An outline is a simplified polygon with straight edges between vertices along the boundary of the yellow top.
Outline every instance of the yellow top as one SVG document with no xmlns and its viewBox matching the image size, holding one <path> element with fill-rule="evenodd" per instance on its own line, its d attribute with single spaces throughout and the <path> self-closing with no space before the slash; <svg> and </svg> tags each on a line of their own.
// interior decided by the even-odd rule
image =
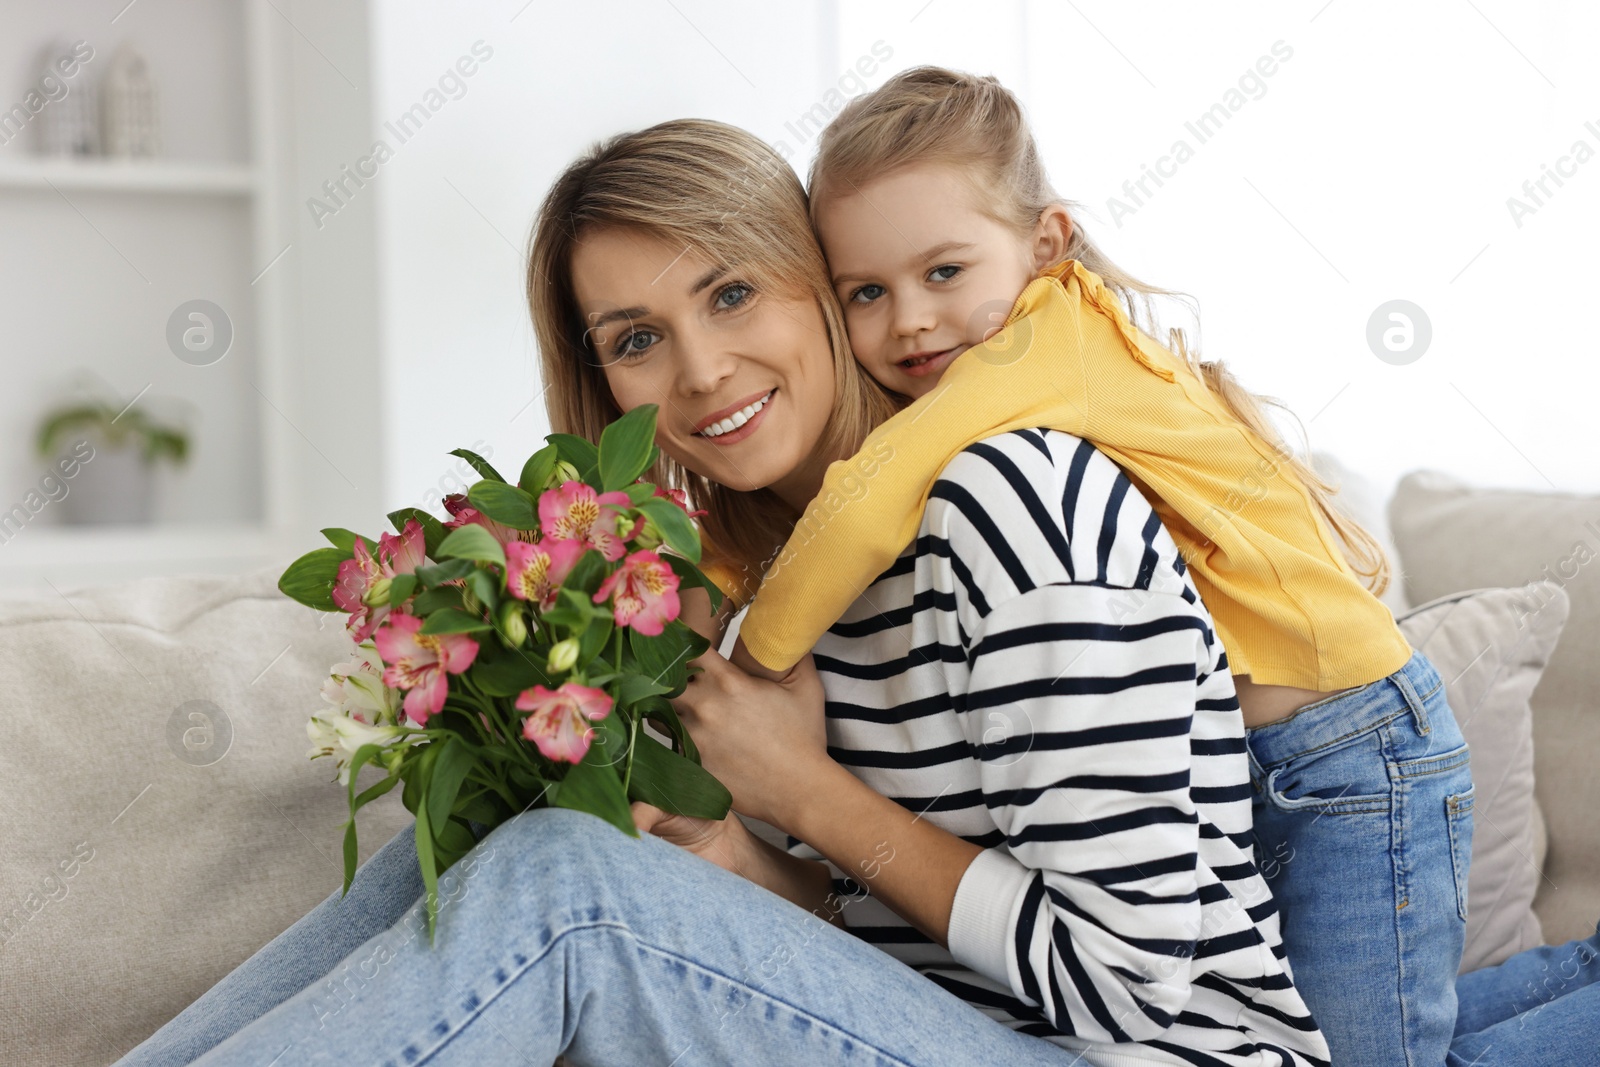
<svg viewBox="0 0 1600 1067">
<path fill-rule="evenodd" d="M 1377 681 L 1403 666 L 1413 652 L 1390 612 L 1353 571 L 1303 482 L 1280 462 L 1285 456 L 1242 424 L 1179 358 L 1132 325 L 1100 277 L 1069 259 L 1032 281 L 1017 300 L 1003 330 L 953 360 L 936 388 L 875 429 L 856 456 L 830 464 L 822 488 L 764 578 L 740 630 L 748 650 L 763 664 L 782 671 L 796 662 L 915 538 L 932 487 L 945 466 L 969 444 L 1019 428 L 1050 427 L 1087 439 L 1116 462 L 1155 509 L 1183 555 L 1227 653 L 1232 671 L 1258 682 L 1329 691 Z M 707 575 L 732 596 L 735 574 L 712 564 Z"/>
</svg>

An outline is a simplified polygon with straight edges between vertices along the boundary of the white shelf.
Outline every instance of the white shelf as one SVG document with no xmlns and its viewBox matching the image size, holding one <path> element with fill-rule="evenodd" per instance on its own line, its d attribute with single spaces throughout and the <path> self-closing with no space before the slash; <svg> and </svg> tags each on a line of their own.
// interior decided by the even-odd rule
<svg viewBox="0 0 1600 1067">
<path fill-rule="evenodd" d="M 169 194 L 205 194 L 227 196 L 249 196 L 257 189 L 256 172 L 248 166 L 233 164 L 188 163 L 162 160 L 136 161 L 95 159 L 22 158 L 0 159 L 0 189 L 48 189 Z"/>
</svg>

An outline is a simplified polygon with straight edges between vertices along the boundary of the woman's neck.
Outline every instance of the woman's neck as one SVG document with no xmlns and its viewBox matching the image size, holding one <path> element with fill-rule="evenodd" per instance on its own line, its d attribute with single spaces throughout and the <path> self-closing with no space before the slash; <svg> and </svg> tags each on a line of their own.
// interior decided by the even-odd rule
<svg viewBox="0 0 1600 1067">
<path fill-rule="evenodd" d="M 775 481 L 767 487 L 798 515 L 803 514 L 812 501 L 820 492 L 828 466 L 837 459 L 846 457 L 830 455 L 822 449 L 818 449 L 786 476 Z"/>
</svg>

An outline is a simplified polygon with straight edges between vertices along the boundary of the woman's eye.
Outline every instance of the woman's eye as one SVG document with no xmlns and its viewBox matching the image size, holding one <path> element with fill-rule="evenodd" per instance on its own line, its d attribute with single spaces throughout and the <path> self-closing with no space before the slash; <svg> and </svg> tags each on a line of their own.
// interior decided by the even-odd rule
<svg viewBox="0 0 1600 1067">
<path fill-rule="evenodd" d="M 622 337 L 613 348 L 613 356 L 620 359 L 627 359 L 642 354 L 652 346 L 648 343 L 639 343 L 641 339 L 649 339 L 655 337 L 652 332 L 641 330 L 636 330 Z"/>
<path fill-rule="evenodd" d="M 963 269 L 957 265 L 942 265 L 930 272 L 930 279 L 938 281 L 947 281 L 952 279 Z"/>
<path fill-rule="evenodd" d="M 735 307 L 747 300 L 751 291 L 750 287 L 742 283 L 733 283 L 719 291 L 716 298 L 716 303 L 719 308 L 725 309 Z M 728 299 L 731 295 L 734 299 Z"/>
<path fill-rule="evenodd" d="M 885 290 L 881 285 L 869 284 L 858 288 L 850 295 L 850 302 L 863 304 L 872 302 L 882 296 Z"/>
</svg>

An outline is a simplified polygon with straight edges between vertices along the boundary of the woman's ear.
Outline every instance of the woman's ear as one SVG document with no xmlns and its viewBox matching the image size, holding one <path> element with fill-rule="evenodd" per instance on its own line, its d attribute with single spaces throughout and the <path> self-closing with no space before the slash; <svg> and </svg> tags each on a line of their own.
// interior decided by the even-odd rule
<svg viewBox="0 0 1600 1067">
<path fill-rule="evenodd" d="M 1033 255 L 1033 267 L 1036 272 L 1059 262 L 1065 258 L 1073 231 L 1073 221 L 1065 206 L 1058 204 L 1051 204 L 1044 209 L 1037 222 L 1031 240 L 1031 248 Z"/>
</svg>

